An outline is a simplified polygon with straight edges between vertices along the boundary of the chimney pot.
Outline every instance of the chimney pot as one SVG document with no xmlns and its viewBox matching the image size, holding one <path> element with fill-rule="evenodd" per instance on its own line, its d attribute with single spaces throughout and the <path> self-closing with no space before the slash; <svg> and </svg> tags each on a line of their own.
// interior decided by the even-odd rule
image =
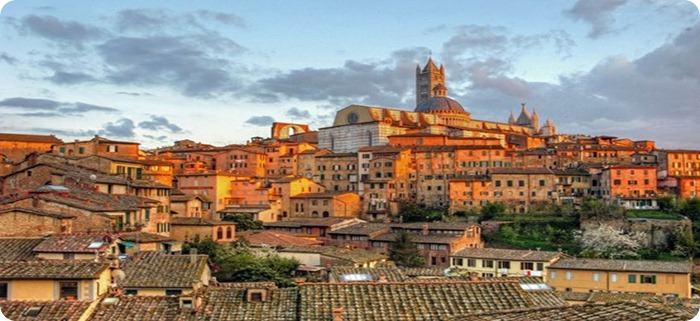
<svg viewBox="0 0 700 321">
<path fill-rule="evenodd" d="M 344 320 L 343 315 L 344 309 L 341 307 L 338 308 L 333 308 L 332 311 L 332 320 L 335 321 L 342 321 Z"/>
</svg>

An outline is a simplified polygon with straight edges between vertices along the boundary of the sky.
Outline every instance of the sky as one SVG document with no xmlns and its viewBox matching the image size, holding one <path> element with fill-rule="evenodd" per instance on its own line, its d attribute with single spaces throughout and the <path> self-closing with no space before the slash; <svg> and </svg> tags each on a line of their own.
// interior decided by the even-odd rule
<svg viewBox="0 0 700 321">
<path fill-rule="evenodd" d="M 448 95 L 461 103 L 474 119 L 506 122 L 511 112 L 518 114 L 522 102 L 539 113 L 541 122 L 551 118 L 559 133 L 614 136 L 639 140 L 654 140 L 659 148 L 700 149 L 700 11 L 692 2 L 681 0 L 565 0 L 552 1 L 510 0 L 378 1 L 374 0 L 332 1 L 325 0 L 187 1 L 14 0 L 5 4 L 0 13 L 0 132 L 54 134 L 65 141 L 88 139 L 96 135 L 114 139 L 140 142 L 143 149 L 167 146 L 182 138 L 215 145 L 240 144 L 254 136 L 269 137 L 273 121 L 308 124 L 314 129 L 331 126 L 336 110 L 355 104 L 410 110 L 415 108 L 415 68 L 431 58 L 446 68 Z"/>
</svg>

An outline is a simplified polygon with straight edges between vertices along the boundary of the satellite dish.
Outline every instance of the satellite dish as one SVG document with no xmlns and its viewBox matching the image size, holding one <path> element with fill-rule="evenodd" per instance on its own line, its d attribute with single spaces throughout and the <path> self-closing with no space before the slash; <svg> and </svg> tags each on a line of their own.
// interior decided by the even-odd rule
<svg viewBox="0 0 700 321">
<path fill-rule="evenodd" d="M 95 181 L 97 178 L 98 177 L 94 174 L 92 174 L 89 176 L 90 180 Z"/>
<path fill-rule="evenodd" d="M 126 276 L 124 271 L 119 269 L 116 269 L 112 271 L 111 275 L 113 279 L 117 282 L 124 280 Z"/>
</svg>

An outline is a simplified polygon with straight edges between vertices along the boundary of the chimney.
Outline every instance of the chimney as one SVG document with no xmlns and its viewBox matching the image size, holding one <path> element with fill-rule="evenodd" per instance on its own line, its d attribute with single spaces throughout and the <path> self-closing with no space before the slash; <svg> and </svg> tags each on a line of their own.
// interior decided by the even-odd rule
<svg viewBox="0 0 700 321">
<path fill-rule="evenodd" d="M 379 277 L 379 278 L 377 282 L 384 283 L 388 282 L 388 281 L 385 275 L 383 274 L 382 273 Z"/>
<path fill-rule="evenodd" d="M 338 307 L 340 308 L 333 308 L 332 311 L 332 321 L 342 321 L 344 320 L 343 316 L 343 312 L 344 312 L 342 307 Z"/>
<path fill-rule="evenodd" d="M 190 262 L 191 264 L 195 264 L 196 262 L 197 254 L 197 250 L 196 248 L 192 248 L 191 250 L 190 248 Z"/>
<path fill-rule="evenodd" d="M 479 281 L 480 279 L 477 272 L 471 272 L 469 275 L 469 280 L 472 281 Z"/>
<path fill-rule="evenodd" d="M 426 223 L 425 222 L 422 226 L 422 230 L 421 235 L 425 236 L 429 235 L 429 225 Z"/>
</svg>

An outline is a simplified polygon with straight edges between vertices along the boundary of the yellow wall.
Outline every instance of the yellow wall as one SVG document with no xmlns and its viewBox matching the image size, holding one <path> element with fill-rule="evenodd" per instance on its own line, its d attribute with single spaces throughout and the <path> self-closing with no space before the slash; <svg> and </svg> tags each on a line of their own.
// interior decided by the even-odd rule
<svg viewBox="0 0 700 321">
<path fill-rule="evenodd" d="M 654 272 L 626 272 L 604 271 L 575 270 L 557 269 L 548 268 L 547 282 L 550 286 L 555 288 L 560 291 L 565 291 L 569 288 L 574 292 L 607 291 L 644 293 L 652 293 L 657 295 L 674 294 L 684 298 L 690 297 L 690 274 L 681 274 Z M 641 283 L 641 275 L 651 275 L 656 276 L 656 284 Z M 629 275 L 635 275 L 635 283 L 629 283 Z M 571 279 L 567 281 L 566 272 L 571 272 Z M 594 274 L 598 273 L 598 281 L 594 281 Z M 614 278 L 613 274 L 617 277 L 617 282 L 613 282 Z M 552 279 L 552 272 L 557 273 Z"/>
<path fill-rule="evenodd" d="M 14 300 L 55 300 L 55 280 L 13 280 L 8 282 L 10 295 L 9 299 Z"/>
<path fill-rule="evenodd" d="M 472 267 L 468 266 L 468 257 L 452 257 L 451 262 L 451 266 L 455 266 L 466 269 L 471 272 L 475 272 L 479 273 L 479 276 L 484 276 L 484 273 L 490 273 L 496 277 L 501 276 L 501 269 L 498 268 L 498 261 L 510 261 L 510 267 L 507 274 L 509 276 L 527 276 L 526 271 L 521 269 L 521 263 L 526 262 L 533 263 L 533 271 L 537 271 L 535 273 L 531 273 L 532 276 L 536 276 L 537 272 L 541 272 L 542 276 L 545 282 L 548 276 L 544 274 L 551 262 L 543 261 L 521 261 L 497 259 L 488 259 L 474 258 L 476 266 Z M 489 261 L 493 261 L 493 267 L 484 267 L 484 261 Z M 543 267 L 542 271 L 538 271 L 537 263 L 542 263 Z M 456 265 L 456 259 L 462 259 L 462 265 Z"/>
</svg>

